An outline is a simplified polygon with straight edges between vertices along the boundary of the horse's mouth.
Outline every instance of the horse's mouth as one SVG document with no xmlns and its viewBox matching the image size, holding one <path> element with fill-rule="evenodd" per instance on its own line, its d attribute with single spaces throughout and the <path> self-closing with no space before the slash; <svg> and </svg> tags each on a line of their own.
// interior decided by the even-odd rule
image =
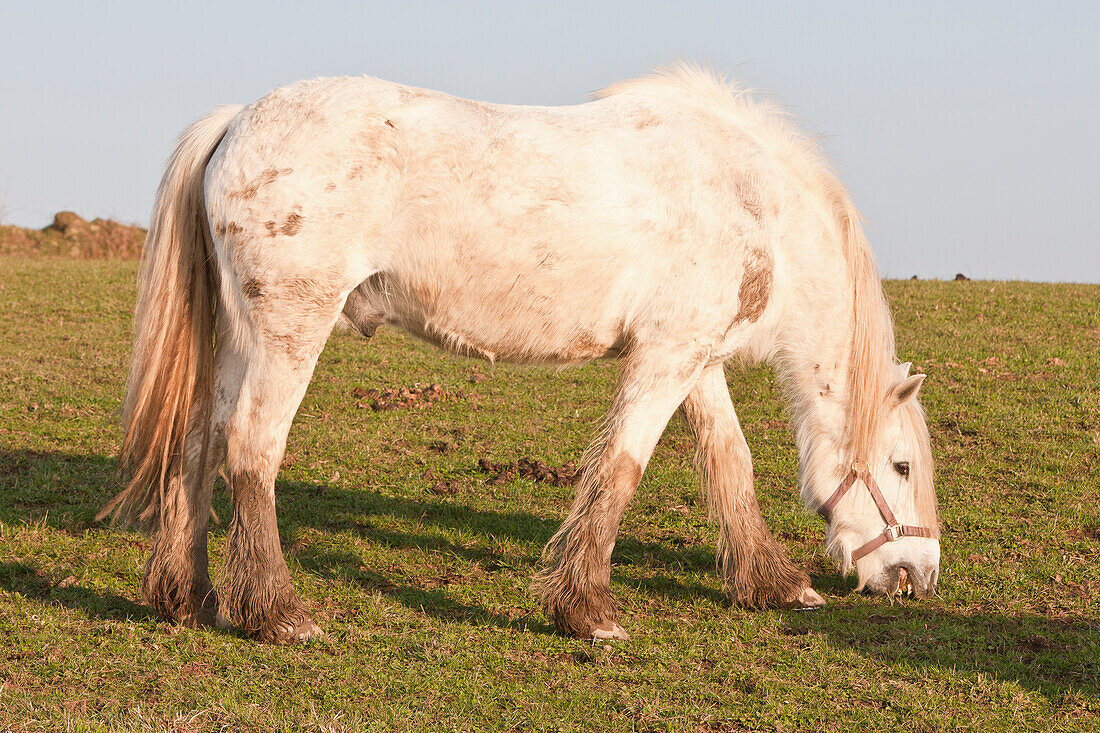
<svg viewBox="0 0 1100 733">
<path fill-rule="evenodd" d="M 921 594 L 916 591 L 908 571 L 904 566 L 899 569 L 897 586 L 894 592 L 889 595 L 894 596 L 913 596 L 915 592 L 921 597 L 928 597 L 924 594 Z"/>
<path fill-rule="evenodd" d="M 935 596 L 935 586 L 938 573 L 933 569 L 926 577 L 922 578 L 908 566 L 901 565 L 886 569 L 877 576 L 869 580 L 861 589 L 867 592 L 885 595 L 890 598 L 913 597 L 925 599 Z"/>
</svg>

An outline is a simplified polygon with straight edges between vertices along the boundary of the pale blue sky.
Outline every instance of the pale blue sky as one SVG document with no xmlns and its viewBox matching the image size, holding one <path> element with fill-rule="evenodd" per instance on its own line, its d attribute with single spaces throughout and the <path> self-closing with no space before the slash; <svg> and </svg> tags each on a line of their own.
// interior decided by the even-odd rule
<svg viewBox="0 0 1100 733">
<path fill-rule="evenodd" d="M 885 276 L 951 277 L 959 270 L 973 277 L 1100 282 L 1100 10 L 1098 2 L 578 2 L 264 2 L 0 2 L 0 211 L 5 222 L 42 227 L 58 209 L 146 224 L 160 169 L 182 127 L 218 104 L 251 101 L 277 85 L 317 75 L 368 74 L 478 99 L 510 103 L 569 104 L 584 101 L 592 90 L 682 57 L 730 71 L 778 99 L 817 135 L 863 212 Z"/>
</svg>

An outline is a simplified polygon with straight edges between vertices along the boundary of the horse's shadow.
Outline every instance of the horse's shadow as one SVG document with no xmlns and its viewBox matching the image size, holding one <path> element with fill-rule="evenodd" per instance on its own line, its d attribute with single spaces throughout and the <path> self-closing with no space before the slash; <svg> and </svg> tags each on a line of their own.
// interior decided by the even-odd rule
<svg viewBox="0 0 1100 733">
<path fill-rule="evenodd" d="M 445 622 L 461 622 L 513 630 L 552 634 L 554 629 L 538 615 L 525 611 L 507 614 L 493 612 L 479 605 L 460 602 L 444 588 L 428 588 L 412 584 L 398 583 L 393 576 L 363 567 L 359 556 L 349 553 L 316 552 L 307 551 L 295 554 L 302 569 L 318 577 L 350 582 L 366 592 L 380 594 L 409 608 Z"/>
<path fill-rule="evenodd" d="M 280 503 L 280 532 L 284 539 L 297 535 L 303 527 L 326 531 L 350 532 L 375 546 L 399 550 L 417 550 L 457 557 L 490 570 L 507 567 L 529 578 L 536 570 L 541 548 L 555 531 L 559 520 L 544 519 L 528 512 L 488 511 L 453 502 L 392 497 L 375 492 L 281 480 L 276 487 Z M 369 591 L 380 593 L 412 609 L 446 621 L 458 620 L 552 634 L 553 630 L 539 614 L 528 613 L 505 615 L 458 601 L 443 588 L 426 588 L 416 584 L 399 585 L 394 577 L 362 566 L 362 558 L 351 554 L 320 551 L 308 547 L 290 549 L 291 556 L 306 571 L 324 578 L 348 580 Z M 704 548 L 671 549 L 661 544 L 624 537 L 617 545 L 613 562 L 619 565 L 634 564 L 706 571 L 714 567 L 713 553 Z M 707 596 L 715 602 L 724 603 L 723 597 L 712 589 L 668 579 L 659 583 L 643 579 L 642 584 L 652 583 L 651 591 L 678 597 Z M 385 526 L 390 518 L 427 530 L 395 530 Z M 502 537 L 521 547 L 515 552 L 505 554 L 495 548 Z M 480 542 L 456 542 L 449 536 L 479 536 Z M 309 505 L 309 512 L 297 511 L 297 505 Z"/>
<path fill-rule="evenodd" d="M 781 634 L 790 637 L 821 635 L 834 647 L 847 648 L 888 665 L 897 663 L 980 674 L 1051 694 L 1083 693 L 1100 696 L 1100 623 L 1087 619 L 1061 620 L 1038 615 L 952 610 L 940 602 L 890 604 L 884 600 L 873 604 L 837 604 L 815 613 L 779 613 Z M 277 489 L 281 504 L 280 529 L 285 540 L 303 529 L 352 532 L 380 548 L 443 553 L 486 568 L 507 567 L 527 575 L 535 569 L 540 548 L 556 528 L 556 521 L 521 511 L 492 511 L 465 506 L 459 501 L 393 497 L 370 491 L 280 480 Z M 117 489 L 114 460 L 100 456 L 22 451 L 0 451 L 0 521 L 11 524 L 36 520 L 61 531 L 80 531 L 96 526 L 92 518 L 100 505 Z M 324 579 L 349 580 L 366 592 L 379 593 L 410 608 L 446 622 L 484 624 L 503 629 L 553 633 L 540 614 L 500 613 L 458 599 L 446 584 L 436 587 L 401 582 L 391 574 L 365 566 L 358 555 L 309 547 L 287 550 L 304 571 Z M 152 620 L 152 611 L 127 599 L 71 584 L 53 583 L 25 557 L 15 561 L 0 559 L 0 587 L 46 603 L 55 602 L 97 618 L 116 620 Z M 643 579 L 625 581 L 638 592 L 680 599 L 704 598 L 724 603 L 712 586 L 683 582 L 659 570 L 713 570 L 712 547 L 671 548 L 662 544 L 623 538 L 616 549 L 615 562 L 620 565 L 643 564 L 658 571 Z M 816 575 L 814 584 L 826 593 L 841 595 L 850 592 L 850 583 L 834 572 Z M 502 555 L 496 540 L 505 536 L 521 548 L 519 555 Z M 65 495 L 41 488 L 47 484 L 67 486 Z M 228 512 L 227 498 L 219 497 L 218 512 Z M 391 519 L 410 520 L 396 524 L 414 529 L 393 529 Z M 451 536 L 473 539 L 458 543 Z"/>
<path fill-rule="evenodd" d="M 50 580 L 43 571 L 26 562 L 18 561 L 0 561 L 0 587 L 7 593 L 18 594 L 45 604 L 59 604 L 71 610 L 79 611 L 90 617 L 118 621 L 152 621 L 158 617 L 152 610 L 119 595 L 101 592 L 65 580 L 55 583 Z"/>
<path fill-rule="evenodd" d="M 890 664 L 902 663 L 919 668 L 935 668 L 970 672 L 1035 689 L 1049 697 L 1076 691 L 1094 696 L 1100 695 L 1100 624 L 1091 619 L 1055 619 L 1033 614 L 1008 615 L 983 611 L 962 614 L 929 602 L 905 602 L 890 606 L 884 599 L 882 608 L 855 607 L 833 608 L 811 613 L 783 612 L 781 633 L 793 637 L 819 633 L 832 646 L 848 648 Z"/>
</svg>

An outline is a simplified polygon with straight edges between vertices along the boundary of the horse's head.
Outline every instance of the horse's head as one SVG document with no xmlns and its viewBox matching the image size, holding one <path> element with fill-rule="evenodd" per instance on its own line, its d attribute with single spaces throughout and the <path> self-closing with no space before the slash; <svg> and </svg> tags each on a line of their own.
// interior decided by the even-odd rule
<svg viewBox="0 0 1100 733">
<path fill-rule="evenodd" d="M 858 589 L 889 595 L 911 590 L 919 597 L 930 597 L 935 591 L 940 559 L 939 532 L 929 434 L 917 396 L 925 375 L 908 376 L 909 364 L 900 366 L 896 382 L 889 390 L 870 447 L 868 464 L 851 466 L 818 456 L 816 469 L 804 477 L 811 482 L 803 486 L 828 522 L 827 547 L 846 573 L 855 567 L 859 578 Z"/>
</svg>

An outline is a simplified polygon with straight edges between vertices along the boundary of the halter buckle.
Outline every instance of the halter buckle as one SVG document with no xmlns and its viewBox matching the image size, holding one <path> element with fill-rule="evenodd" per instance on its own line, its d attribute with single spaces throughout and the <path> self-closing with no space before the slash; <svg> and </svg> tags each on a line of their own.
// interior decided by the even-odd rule
<svg viewBox="0 0 1100 733">
<path fill-rule="evenodd" d="M 887 526 L 883 532 L 883 534 L 888 542 L 893 542 L 901 539 L 904 535 L 902 525 L 897 524 Z"/>
</svg>

